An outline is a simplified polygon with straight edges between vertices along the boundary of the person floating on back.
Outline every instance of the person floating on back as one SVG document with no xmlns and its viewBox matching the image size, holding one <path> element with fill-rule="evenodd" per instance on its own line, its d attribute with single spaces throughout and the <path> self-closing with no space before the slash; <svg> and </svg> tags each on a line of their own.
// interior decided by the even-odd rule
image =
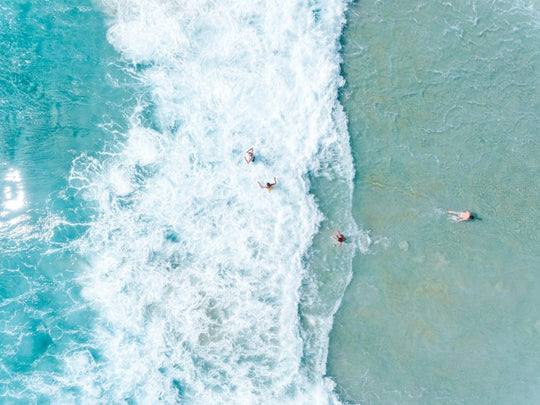
<svg viewBox="0 0 540 405">
<path fill-rule="evenodd" d="M 248 165 L 250 162 L 254 162 L 255 158 L 253 148 L 251 148 L 246 151 L 247 157 L 245 155 L 244 159 Z"/>
<path fill-rule="evenodd" d="M 460 222 L 469 220 L 473 220 L 475 218 L 471 213 L 470 211 L 465 211 L 459 212 L 448 210 L 448 213 L 456 216 L 456 222 Z"/>
<path fill-rule="evenodd" d="M 337 234 L 333 237 L 338 241 L 338 244 L 335 244 L 332 246 L 337 247 L 341 247 L 342 243 L 347 240 L 346 239 L 340 232 L 336 230 L 333 230 L 331 231 Z"/>
<path fill-rule="evenodd" d="M 260 182 L 256 182 L 258 183 L 260 188 L 264 188 L 269 190 L 270 192 L 277 183 L 276 177 L 274 177 L 274 182 L 272 183 L 266 183 L 265 187 L 264 184 L 263 186 Z"/>
</svg>

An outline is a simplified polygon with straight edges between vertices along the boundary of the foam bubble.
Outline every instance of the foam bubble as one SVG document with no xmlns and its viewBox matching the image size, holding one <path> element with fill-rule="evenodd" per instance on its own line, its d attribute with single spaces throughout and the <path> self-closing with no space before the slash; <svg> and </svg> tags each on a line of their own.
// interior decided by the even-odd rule
<svg viewBox="0 0 540 405">
<path fill-rule="evenodd" d="M 306 369 L 303 358 L 314 354 L 303 352 L 298 313 L 299 289 L 305 276 L 304 257 L 323 217 L 309 192 L 308 171 L 320 169 L 332 155 L 334 170 L 349 183 L 354 174 L 344 126 L 335 122 L 345 119 L 336 99 L 342 80 L 339 75 L 338 39 L 343 21 L 344 3 L 338 0 L 319 10 L 303 2 L 261 2 L 104 1 L 100 1 L 113 20 L 107 37 L 126 60 L 136 64 L 142 88 L 148 89 L 153 103 L 132 117 L 132 125 L 121 148 L 99 157 L 82 156 L 74 163 L 70 185 L 96 208 L 96 219 L 78 246 L 89 263 L 82 276 L 83 294 L 99 312 L 96 340 L 108 361 L 94 372 L 110 384 L 103 388 L 112 402 L 176 402 L 179 398 L 200 403 L 332 403 L 331 384 L 323 379 L 324 364 L 315 371 Z M 256 164 L 246 165 L 240 157 L 248 147 L 255 147 Z M 257 187 L 276 176 L 279 182 L 271 192 Z M 326 334 L 331 318 L 316 322 Z M 153 129 L 143 125 L 152 107 Z M 327 353 L 324 346 L 316 352 Z"/>
</svg>

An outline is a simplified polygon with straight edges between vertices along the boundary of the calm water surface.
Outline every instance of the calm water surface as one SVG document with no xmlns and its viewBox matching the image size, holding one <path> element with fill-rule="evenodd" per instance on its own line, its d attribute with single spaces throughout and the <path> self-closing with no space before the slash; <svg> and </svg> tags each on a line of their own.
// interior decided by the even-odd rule
<svg viewBox="0 0 540 405">
<path fill-rule="evenodd" d="M 397 2 L 360 1 L 351 7 L 344 36 L 344 56 L 343 73 L 347 81 L 341 97 L 349 117 L 356 173 L 353 213 L 356 220 L 371 235 L 369 254 L 355 256 L 354 275 L 336 319 L 331 337 L 328 373 L 336 378 L 340 395 L 346 402 L 368 404 L 531 404 L 540 402 L 540 288 L 539 197 L 539 51 L 540 39 L 538 3 L 505 1 Z M 455 224 L 445 210 L 473 210 L 481 219 L 471 222 Z"/>
</svg>

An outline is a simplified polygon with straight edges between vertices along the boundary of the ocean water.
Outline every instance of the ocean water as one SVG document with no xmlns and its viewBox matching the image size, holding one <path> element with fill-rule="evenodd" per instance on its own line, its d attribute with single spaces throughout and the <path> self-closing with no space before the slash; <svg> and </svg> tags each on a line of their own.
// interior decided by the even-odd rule
<svg viewBox="0 0 540 405">
<path fill-rule="evenodd" d="M 328 373 L 337 383 L 336 392 L 345 403 L 378 404 L 540 404 L 540 295 L 539 184 L 540 164 L 539 134 L 540 124 L 540 11 L 538 1 L 462 1 L 434 2 L 415 1 L 385 2 L 368 0 L 355 3 L 349 10 L 343 37 L 343 73 L 346 83 L 340 95 L 347 115 L 356 170 L 353 215 L 360 227 L 367 232 L 368 252 L 355 257 L 352 280 L 336 315 L 329 346 Z M 456 224 L 445 211 L 467 209 L 477 213 L 479 220 Z"/>
<path fill-rule="evenodd" d="M 339 39 L 345 22 L 345 1 L 242 1 L 122 0 L 76 1 L 0 1 L 2 59 L 0 173 L 2 205 L 0 214 L 1 284 L 0 398 L 6 404 L 338 404 L 333 381 L 325 376 L 329 334 L 333 317 L 352 274 L 352 260 L 363 233 L 357 229 L 351 213 L 354 171 L 345 115 L 338 100 L 338 88 L 343 85 Z M 346 232 L 353 249 L 334 249 L 331 228 Z M 271 192 L 257 186 L 276 177 L 278 182 Z M 244 152 L 253 146 L 256 161 L 246 165 Z"/>
<path fill-rule="evenodd" d="M 51 403 L 74 403 L 91 377 L 81 377 L 83 364 L 97 361 L 100 352 L 92 341 L 92 325 L 97 313 L 81 297 L 81 284 L 76 281 L 80 268 L 78 255 L 70 244 L 85 233 L 93 214 L 67 185 L 74 159 L 87 152 L 102 150 L 107 139 L 112 140 L 111 132 L 127 128 L 122 105 L 133 97 L 128 84 L 132 79 L 113 65 L 119 61 L 116 52 L 106 41 L 103 19 L 87 2 L 81 2 L 76 6 L 70 1 L 0 1 L 0 41 L 2 48 L 0 67 L 0 251 L 0 342 L 0 402 L 8 404 Z"/>
<path fill-rule="evenodd" d="M 538 245 L 538 66 L 538 6 L 533 2 L 363 2 L 331 1 L 35 0 L 0 0 L 1 85 L 0 170 L 0 404 L 215 404 L 464 403 L 471 404 L 536 403 L 539 397 Z M 456 225 L 444 211 L 467 207 L 479 214 L 481 221 Z M 332 229 L 339 229 L 348 239 L 341 249 L 333 248 Z M 271 192 L 258 187 L 276 177 L 278 183 Z M 245 151 L 253 147 L 256 161 L 245 164 Z"/>
</svg>

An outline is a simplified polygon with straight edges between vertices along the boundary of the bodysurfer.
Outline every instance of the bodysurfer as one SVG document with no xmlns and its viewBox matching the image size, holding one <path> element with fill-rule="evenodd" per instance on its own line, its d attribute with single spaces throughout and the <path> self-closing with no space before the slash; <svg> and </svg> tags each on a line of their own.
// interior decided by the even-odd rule
<svg viewBox="0 0 540 405">
<path fill-rule="evenodd" d="M 261 183 L 257 181 L 258 184 L 260 188 L 264 188 L 269 190 L 270 192 L 277 183 L 276 177 L 274 177 L 274 182 L 272 183 L 266 183 L 266 185 L 262 185 Z"/>
<path fill-rule="evenodd" d="M 338 244 L 335 244 L 332 246 L 337 247 L 341 247 L 342 243 L 347 240 L 346 239 L 340 232 L 336 230 L 333 230 L 331 231 L 337 234 L 333 237 L 338 241 Z"/>
<path fill-rule="evenodd" d="M 460 222 L 469 220 L 473 220 L 475 218 L 474 215 L 472 215 L 470 211 L 464 211 L 458 212 L 450 210 L 448 210 L 448 213 L 454 215 L 456 218 L 456 222 Z"/>
<path fill-rule="evenodd" d="M 246 162 L 248 164 L 252 162 L 254 162 L 255 159 L 253 147 L 246 151 L 247 157 L 245 155 L 244 159 Z"/>
</svg>

